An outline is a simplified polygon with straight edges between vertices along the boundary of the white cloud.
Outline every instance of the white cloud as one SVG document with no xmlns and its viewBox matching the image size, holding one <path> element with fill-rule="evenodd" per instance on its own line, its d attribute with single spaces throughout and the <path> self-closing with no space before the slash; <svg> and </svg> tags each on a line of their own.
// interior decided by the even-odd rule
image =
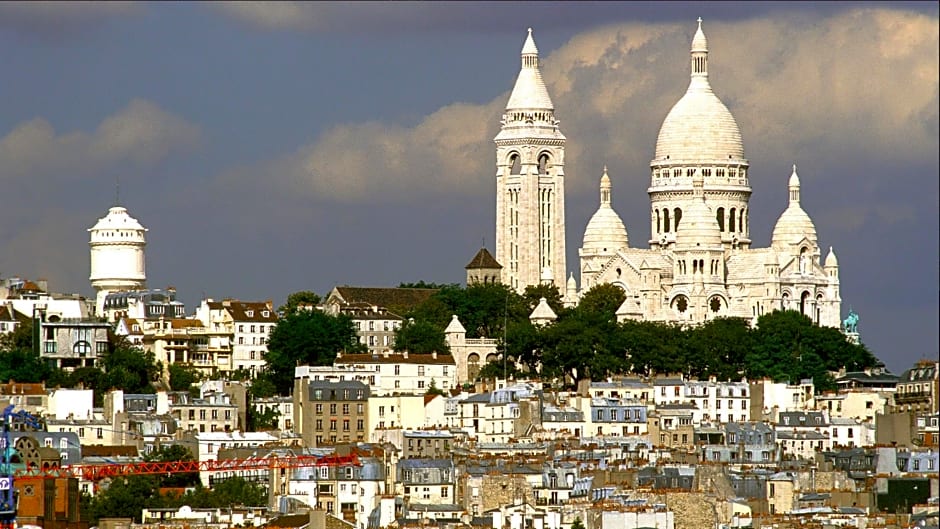
<svg viewBox="0 0 940 529">
<path fill-rule="evenodd" d="M 936 18 L 903 11 L 864 9 L 813 20 L 811 24 L 778 16 L 739 22 L 705 22 L 710 51 L 709 67 L 713 87 L 738 120 L 745 142 L 745 154 L 765 165 L 752 173 L 768 182 L 784 181 L 788 174 L 768 174 L 768 167 L 787 167 L 795 161 L 812 177 L 812 189 L 831 177 L 813 166 L 833 157 L 866 155 L 886 160 L 935 159 L 937 149 L 938 35 Z M 594 189 L 603 164 L 610 165 L 612 178 L 626 180 L 630 192 L 642 194 L 658 128 L 671 106 L 682 96 L 688 83 L 688 50 L 695 22 L 687 24 L 634 24 L 611 26 L 581 34 L 544 59 L 543 72 L 568 141 L 567 185 L 576 193 Z M 455 104 L 443 107 L 412 128 L 380 123 L 348 124 L 335 127 L 296 152 L 251 168 L 233 169 L 222 178 L 227 183 L 261 180 L 284 195 L 345 202 L 404 201 L 417 197 L 465 194 L 479 198 L 490 195 L 495 170 L 492 140 L 507 93 L 484 105 Z M 504 60 L 515 61 L 518 50 L 507 50 Z"/>
<path fill-rule="evenodd" d="M 43 176 L 64 178 L 89 174 L 110 167 L 128 163 L 139 166 L 149 165 L 165 159 L 173 152 L 189 150 L 201 144 L 202 134 L 199 127 L 178 116 L 166 112 L 150 101 L 135 99 L 118 112 L 104 119 L 93 133 L 82 131 L 58 133 L 48 121 L 42 118 L 36 118 L 19 124 L 0 140 L 0 180 L 34 179 Z"/>
</svg>

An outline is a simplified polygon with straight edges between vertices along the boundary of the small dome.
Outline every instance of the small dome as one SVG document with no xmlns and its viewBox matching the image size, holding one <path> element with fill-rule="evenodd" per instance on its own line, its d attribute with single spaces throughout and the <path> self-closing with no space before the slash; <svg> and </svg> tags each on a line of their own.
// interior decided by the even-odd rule
<svg viewBox="0 0 940 529">
<path fill-rule="evenodd" d="M 444 332 L 446 334 L 461 333 L 465 333 L 466 331 L 459 320 L 457 315 L 453 315 L 451 321 L 446 328 Z"/>
<path fill-rule="evenodd" d="M 133 230 L 148 231 L 139 222 L 128 214 L 127 209 L 121 206 L 115 206 L 110 208 L 108 214 L 102 218 L 91 228 L 87 231 L 104 230 L 111 230 L 115 229 L 124 230 Z"/>
<path fill-rule="evenodd" d="M 610 205 L 611 191 L 611 185 L 606 166 L 600 182 L 600 206 L 588 223 L 585 229 L 582 244 L 582 249 L 598 252 L 613 252 L 628 247 L 628 233 L 622 220 Z"/>
<path fill-rule="evenodd" d="M 779 218 L 774 228 L 772 239 L 772 246 L 778 248 L 798 244 L 805 238 L 809 240 L 811 244 L 816 245 L 818 241 L 815 225 L 809 216 L 802 208 L 800 204 L 800 181 L 794 164 L 792 173 L 789 179 L 789 205 Z"/>
<path fill-rule="evenodd" d="M 576 290 L 577 288 L 577 284 L 572 272 L 568 278 L 566 288 L 569 290 Z"/>
<path fill-rule="evenodd" d="M 777 247 L 788 245 L 797 244 L 805 238 L 815 245 L 817 241 L 815 225 L 806 212 L 797 203 L 795 206 L 791 204 L 783 213 L 778 220 L 775 226 L 772 237 L 772 246 Z"/>
<path fill-rule="evenodd" d="M 829 252 L 824 263 L 824 267 L 838 267 L 838 261 L 832 247 L 830 245 Z"/>
<path fill-rule="evenodd" d="M 702 176 L 697 176 L 693 182 L 694 195 L 687 209 L 683 211 L 676 230 L 676 247 L 691 248 L 700 247 L 704 249 L 709 249 L 722 246 L 721 234 L 716 217 L 704 200 Z"/>
<path fill-rule="evenodd" d="M 557 317 L 556 313 L 551 308 L 547 302 L 546 298 L 542 297 L 538 304 L 530 315 L 530 319 L 533 323 L 554 321 Z"/>
</svg>

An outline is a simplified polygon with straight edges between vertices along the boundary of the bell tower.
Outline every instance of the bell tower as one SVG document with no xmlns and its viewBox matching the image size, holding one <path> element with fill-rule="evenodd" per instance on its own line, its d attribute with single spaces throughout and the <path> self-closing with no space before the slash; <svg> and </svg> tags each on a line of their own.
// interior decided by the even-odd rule
<svg viewBox="0 0 940 529">
<path fill-rule="evenodd" d="M 539 285 L 549 270 L 553 284 L 561 288 L 566 279 L 564 186 L 565 140 L 554 114 L 554 107 L 541 75 L 538 52 L 530 28 L 521 53 L 521 68 L 501 121 L 501 129 L 495 138 L 497 171 L 496 176 L 496 260 L 503 265 L 503 282 L 520 293 L 529 285 Z"/>
</svg>

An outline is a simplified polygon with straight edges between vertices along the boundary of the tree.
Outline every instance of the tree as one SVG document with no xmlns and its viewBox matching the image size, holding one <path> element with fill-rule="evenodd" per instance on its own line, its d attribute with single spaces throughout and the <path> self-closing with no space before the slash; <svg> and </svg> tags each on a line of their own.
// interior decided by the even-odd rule
<svg viewBox="0 0 940 529">
<path fill-rule="evenodd" d="M 247 409 L 247 431 L 267 431 L 277 429 L 278 421 L 280 415 L 276 407 L 263 407 L 260 411 L 255 405 L 249 405 Z"/>
<path fill-rule="evenodd" d="M 294 369 L 297 365 L 325 366 L 334 364 L 337 352 L 361 353 L 365 351 L 365 346 L 359 343 L 351 317 L 342 314 L 334 316 L 318 310 L 296 312 L 279 320 L 270 333 L 267 353 L 265 357 L 267 368 L 266 378 L 273 383 L 279 394 L 288 395 L 293 387 Z"/>
<path fill-rule="evenodd" d="M 99 386 L 93 389 L 97 391 L 105 392 L 115 388 L 122 389 L 128 393 L 154 393 L 154 383 L 160 381 L 162 374 L 162 365 L 155 361 L 154 352 L 148 352 L 136 347 L 117 347 L 103 355 L 100 362 L 104 372 L 99 381 Z"/>
<path fill-rule="evenodd" d="M 574 521 L 571 526 L 571 529 L 585 529 L 585 528 L 579 516 Z"/>
<path fill-rule="evenodd" d="M 459 288 L 458 284 L 452 283 L 448 284 L 442 283 L 427 282 L 420 280 L 421 281 L 408 283 L 409 282 L 403 282 L 399 284 L 398 288 L 421 289 L 432 289 L 455 288 Z"/>
<path fill-rule="evenodd" d="M 625 292 L 618 286 L 611 284 L 599 284 L 588 290 L 582 297 L 576 309 L 583 314 L 588 315 L 592 321 L 616 321 L 616 310 L 622 305 L 626 298 Z"/>
<path fill-rule="evenodd" d="M 314 292 L 305 290 L 303 291 L 298 291 L 288 295 L 285 304 L 278 308 L 278 313 L 283 316 L 287 316 L 296 313 L 300 307 L 314 307 L 321 302 L 321 297 Z"/>
<path fill-rule="evenodd" d="M 174 391 L 190 391 L 194 385 L 202 379 L 200 372 L 194 367 L 175 364 L 170 364 L 168 369 L 169 373 L 169 382 L 170 388 Z"/>
<path fill-rule="evenodd" d="M 0 380 L 5 381 L 13 380 L 19 382 L 26 382 L 35 383 L 49 380 L 54 371 L 37 354 L 28 349 L 15 348 L 7 351 L 0 351 Z"/>
<path fill-rule="evenodd" d="M 150 462 L 166 462 L 193 461 L 194 457 L 189 449 L 181 445 L 164 446 L 146 455 L 143 460 Z M 189 473 L 177 473 L 160 476 L 159 481 L 159 486 L 176 488 L 193 486 L 200 482 L 198 471 Z"/>
<path fill-rule="evenodd" d="M 449 354 L 450 350 L 446 342 L 442 329 L 427 321 L 406 320 L 395 332 L 394 350 L 418 354 L 428 354 L 434 352 Z"/>
<path fill-rule="evenodd" d="M 530 285 L 526 287 L 522 296 L 530 312 L 539 304 L 541 298 L 545 298 L 547 303 L 558 316 L 564 310 L 563 299 L 561 294 L 556 286 L 549 284 L 540 284 L 538 285 Z"/>
<path fill-rule="evenodd" d="M 156 476 L 148 475 L 130 475 L 128 476 L 116 477 L 111 480 L 106 489 L 100 491 L 89 501 L 87 514 L 90 519 L 90 523 L 96 524 L 101 517 L 120 517 L 133 518 L 136 522 L 141 522 L 141 515 L 144 508 L 157 506 L 162 502 L 158 492 L 158 480 Z"/>
</svg>

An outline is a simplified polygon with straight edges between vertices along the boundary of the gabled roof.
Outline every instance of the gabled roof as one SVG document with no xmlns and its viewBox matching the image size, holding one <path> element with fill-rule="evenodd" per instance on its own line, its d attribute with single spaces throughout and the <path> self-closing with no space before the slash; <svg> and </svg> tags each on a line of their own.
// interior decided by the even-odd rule
<svg viewBox="0 0 940 529">
<path fill-rule="evenodd" d="M 482 247 L 465 267 L 465 269 L 503 269 L 502 265 L 495 259 L 485 247 Z"/>
<path fill-rule="evenodd" d="M 336 286 L 328 297 L 328 301 L 332 300 L 338 304 L 348 304 L 362 302 L 376 306 L 383 307 L 396 314 L 405 314 L 428 299 L 440 289 L 366 287 Z"/>
<path fill-rule="evenodd" d="M 273 307 L 273 303 L 271 300 L 260 302 L 248 302 L 236 300 L 224 300 L 222 301 L 211 301 L 207 303 L 209 310 L 227 310 L 235 322 L 263 322 L 276 323 L 279 317 Z"/>
</svg>

